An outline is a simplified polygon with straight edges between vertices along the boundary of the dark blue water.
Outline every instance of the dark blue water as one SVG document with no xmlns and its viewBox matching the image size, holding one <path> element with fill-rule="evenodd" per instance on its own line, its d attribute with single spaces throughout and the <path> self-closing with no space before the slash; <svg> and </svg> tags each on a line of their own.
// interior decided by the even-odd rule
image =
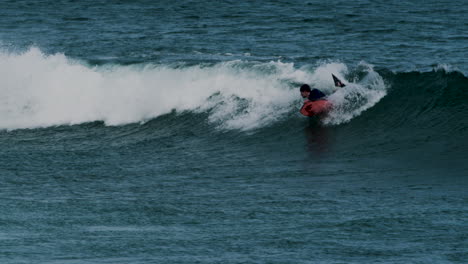
<svg viewBox="0 0 468 264">
<path fill-rule="evenodd" d="M 466 263 L 468 259 L 468 168 L 467 161 L 468 102 L 468 36 L 467 7 L 463 1 L 410 1 L 403 3 L 380 1 L 275 1 L 251 2 L 219 1 L 3 1 L 0 5 L 0 263 L 400 263 Z M 335 108 L 322 119 L 308 119 L 297 113 L 301 103 L 298 87 L 305 82 L 324 91 Z M 335 88 L 330 74 L 336 74 L 347 86 Z"/>
</svg>

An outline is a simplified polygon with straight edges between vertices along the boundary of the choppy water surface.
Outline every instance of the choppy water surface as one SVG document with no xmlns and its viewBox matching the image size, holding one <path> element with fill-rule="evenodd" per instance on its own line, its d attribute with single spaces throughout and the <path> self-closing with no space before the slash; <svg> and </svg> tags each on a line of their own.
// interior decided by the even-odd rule
<svg viewBox="0 0 468 264">
<path fill-rule="evenodd" d="M 87 1 L 3 1 L 0 5 L 0 240 L 0 263 L 465 263 L 468 258 L 467 136 L 468 122 L 467 34 L 466 7 L 462 1 L 411 1 L 403 4 L 378 1 L 334 1 L 325 4 L 318 1 L 219 2 Z M 297 87 L 304 82 L 327 93 L 335 108 L 323 120 L 308 120 L 298 113 L 301 102 Z M 344 80 L 346 88 L 334 88 L 331 73 Z"/>
</svg>

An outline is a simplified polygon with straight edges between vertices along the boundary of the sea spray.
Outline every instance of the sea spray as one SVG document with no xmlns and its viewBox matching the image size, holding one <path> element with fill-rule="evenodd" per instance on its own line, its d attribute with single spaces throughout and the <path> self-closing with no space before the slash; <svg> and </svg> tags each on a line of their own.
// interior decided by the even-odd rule
<svg viewBox="0 0 468 264">
<path fill-rule="evenodd" d="M 45 55 L 35 47 L 22 54 L 1 54 L 0 67 L 2 71 L 2 102 L 0 128 L 5 129 L 30 128 L 98 121 L 104 121 L 106 125 L 119 125 L 143 121 L 174 111 L 178 112 L 189 111 L 204 111 L 212 108 L 210 120 L 217 121 L 221 118 L 222 126 L 243 129 L 262 125 L 266 115 L 271 120 L 286 111 L 278 111 L 278 104 L 286 106 L 296 99 L 294 93 L 282 81 L 277 71 L 271 74 L 238 66 L 243 62 L 227 62 L 209 66 L 201 65 L 186 67 L 175 67 L 151 64 L 126 66 L 118 65 L 109 65 L 94 67 L 70 59 L 62 54 Z M 229 105 L 234 109 L 242 108 L 242 102 L 248 102 L 247 107 L 240 112 L 226 113 L 226 107 L 214 107 L 218 104 Z M 217 93 L 223 100 L 214 105 L 210 102 Z M 276 63 L 274 67 L 287 67 L 280 63 Z"/>
<path fill-rule="evenodd" d="M 325 121 L 326 124 L 339 124 L 347 121 L 372 106 L 385 95 L 385 87 L 379 75 L 369 67 L 365 78 L 356 83 L 349 83 L 344 78 L 348 68 L 345 64 L 333 62 L 323 63 L 312 69 L 306 67 L 296 68 L 293 63 L 269 62 L 230 61 L 213 64 L 202 64 L 183 67 L 150 63 L 130 65 L 109 64 L 100 66 L 91 66 L 83 62 L 71 59 L 63 54 L 44 55 L 38 48 L 32 48 L 21 54 L 1 53 L 1 109 L 0 129 L 17 129 L 79 124 L 87 122 L 102 121 L 107 125 L 119 125 L 143 122 L 171 112 L 181 113 L 187 111 L 198 113 L 209 113 L 207 122 L 215 124 L 219 129 L 231 129 L 248 130 L 264 127 L 280 120 L 296 116 L 301 100 L 297 91 L 298 84 L 307 83 L 330 94 L 330 100 L 337 106 Z M 348 86 L 343 89 L 336 89 L 331 78 L 332 72 L 347 82 Z"/>
<path fill-rule="evenodd" d="M 329 100 L 333 103 L 333 108 L 323 121 L 324 124 L 335 125 L 348 122 L 353 118 L 359 115 L 364 111 L 372 107 L 382 99 L 387 93 L 387 87 L 383 79 L 378 73 L 374 71 L 373 66 L 369 64 L 361 62 L 358 66 L 362 69 L 361 71 L 365 72 L 362 78 L 353 83 L 346 83 L 347 85 L 342 88 L 337 88 L 333 94 L 329 96 Z"/>
</svg>

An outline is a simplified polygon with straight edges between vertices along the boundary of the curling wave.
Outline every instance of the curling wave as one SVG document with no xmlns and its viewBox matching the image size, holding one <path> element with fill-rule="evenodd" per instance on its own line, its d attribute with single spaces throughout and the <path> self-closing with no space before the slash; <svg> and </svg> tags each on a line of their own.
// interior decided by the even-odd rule
<svg viewBox="0 0 468 264">
<path fill-rule="evenodd" d="M 215 64 L 203 64 L 192 66 L 145 64 L 125 66 L 114 65 L 91 66 L 86 63 L 68 58 L 63 54 L 46 55 L 36 48 L 32 48 L 22 54 L 0 53 L 0 88 L 3 95 L 0 100 L 0 129 L 17 129 L 79 124 L 88 122 L 101 121 L 111 126 L 142 122 L 170 113 L 182 113 L 188 111 L 196 113 L 209 113 L 207 121 L 222 129 L 233 129 L 248 130 L 267 126 L 280 120 L 291 118 L 298 118 L 297 110 L 301 103 L 296 87 L 302 83 L 309 83 L 329 94 L 333 94 L 330 98 L 337 106 L 325 123 L 333 125 L 347 122 L 375 104 L 386 94 L 386 87 L 380 75 L 374 71 L 371 65 L 361 64 L 356 69 L 359 73 L 352 82 L 348 81 L 347 89 L 336 90 L 330 77 L 333 72 L 342 78 L 353 73 L 342 63 L 319 63 L 314 67 L 308 66 L 297 69 L 292 63 L 272 62 L 268 63 L 237 61 L 232 61 Z"/>
</svg>

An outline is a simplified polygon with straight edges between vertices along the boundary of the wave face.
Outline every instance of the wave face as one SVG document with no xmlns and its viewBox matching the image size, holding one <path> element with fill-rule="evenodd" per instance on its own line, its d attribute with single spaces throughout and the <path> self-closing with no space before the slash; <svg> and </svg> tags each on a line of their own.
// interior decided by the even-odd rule
<svg viewBox="0 0 468 264">
<path fill-rule="evenodd" d="M 390 132 L 403 128 L 416 128 L 426 134 L 460 132 L 466 131 L 468 80 L 462 73 L 441 66 L 430 72 L 414 72 L 394 73 L 384 69 L 375 71 L 373 66 L 362 62 L 350 70 L 344 63 L 326 62 L 296 68 L 293 63 L 232 61 L 221 63 L 191 65 L 167 65 L 145 64 L 125 66 L 115 64 L 92 67 L 81 61 L 72 60 L 61 54 L 45 55 L 35 47 L 22 54 L 1 53 L 1 88 L 0 128 L 6 130 L 80 124 L 101 120 L 108 127 L 135 123 L 141 123 L 168 114 L 179 116 L 181 123 L 185 122 L 184 113 L 207 116 L 200 122 L 206 122 L 217 130 L 240 130 L 245 131 L 271 127 L 287 129 L 291 122 L 298 122 L 305 119 L 297 112 L 302 103 L 297 88 L 301 83 L 308 83 L 328 94 L 335 107 L 321 123 L 326 126 L 338 126 L 349 123 L 362 127 L 372 127 Z M 333 72 L 348 85 L 343 88 L 335 88 L 330 77 Z"/>
<path fill-rule="evenodd" d="M 374 128 L 378 128 L 390 135 L 395 134 L 404 137 L 413 137 L 420 135 L 437 138 L 447 138 L 459 136 L 463 136 L 468 128 L 468 121 L 466 117 L 468 116 L 468 78 L 461 73 L 456 71 L 449 71 L 443 68 L 438 68 L 430 72 L 416 72 L 394 73 L 383 71 L 381 73 L 389 87 L 388 95 L 375 106 L 366 116 L 366 120 L 355 120 L 359 123 L 366 123 Z M 403 134 L 402 131 L 411 131 L 410 134 Z"/>
<path fill-rule="evenodd" d="M 322 63 L 313 68 L 307 67 L 296 69 L 292 63 L 272 62 L 267 63 L 234 61 L 212 64 L 200 64 L 191 66 L 143 64 L 127 66 L 117 65 L 89 66 L 82 62 L 69 59 L 64 54 L 45 55 L 35 47 L 22 54 L 1 54 L 0 67 L 2 71 L 1 84 L 2 93 L 0 129 L 17 129 L 79 124 L 88 122 L 101 121 L 110 126 L 142 122 L 173 112 L 208 113 L 208 121 L 218 128 L 248 130 L 268 126 L 280 120 L 297 117 L 297 110 L 301 103 L 297 89 L 300 83 L 310 83 L 330 94 L 335 91 L 330 75 L 334 73 L 343 79 L 348 70 L 343 63 Z M 349 84 L 346 89 L 341 89 L 330 97 L 337 107 L 325 124 L 338 124 L 348 121 L 376 103 L 385 95 L 385 86 L 381 77 L 368 65 L 359 65 L 359 71 L 366 74 L 359 82 Z"/>
<path fill-rule="evenodd" d="M 416 166 L 423 167 L 428 167 L 430 162 L 446 168 L 458 169 L 464 167 L 460 161 L 464 159 L 465 153 L 468 148 L 466 137 L 468 129 L 468 78 L 458 71 L 449 71 L 443 68 L 438 68 L 429 72 L 406 72 L 394 73 L 387 70 L 378 71 L 388 88 L 386 96 L 372 107 L 353 119 L 345 126 L 337 127 L 343 136 L 343 145 L 341 150 L 360 155 L 382 156 L 391 155 L 399 160 L 403 160 L 408 168 Z M 425 160 L 423 164 L 415 165 L 414 160 Z"/>
</svg>

